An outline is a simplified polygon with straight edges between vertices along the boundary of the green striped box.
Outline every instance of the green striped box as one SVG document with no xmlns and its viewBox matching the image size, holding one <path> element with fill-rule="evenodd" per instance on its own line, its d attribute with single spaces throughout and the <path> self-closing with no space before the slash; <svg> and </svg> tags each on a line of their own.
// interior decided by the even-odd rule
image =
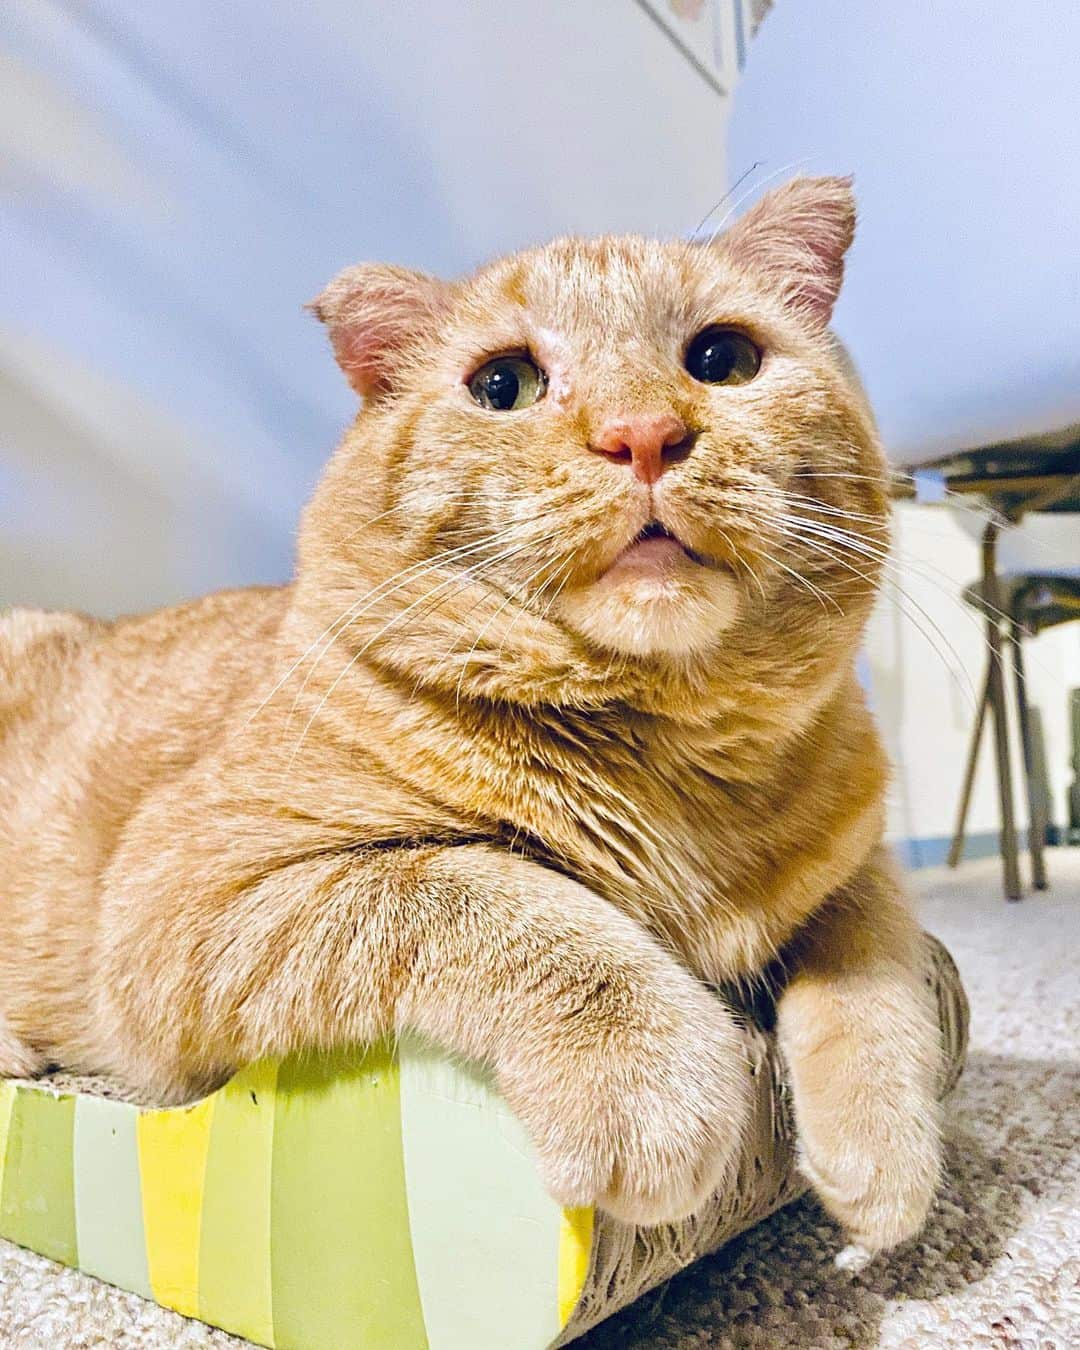
<svg viewBox="0 0 1080 1350">
<path fill-rule="evenodd" d="M 525 1131 L 481 1073 L 461 1067 L 416 1044 L 404 1044 L 252 1065 L 211 1096 L 191 1106 L 158 1110 L 32 1084 L 0 1081 L 0 1235 L 94 1276 L 267 1346 L 343 1350 L 353 1347 L 446 1350 L 546 1347 L 559 1337 L 580 1296 L 589 1263 L 592 1211 L 564 1211 L 545 1194 Z"/>
<path fill-rule="evenodd" d="M 773 1038 L 749 1017 L 741 1030 L 757 1096 L 735 1183 L 686 1221 L 643 1231 L 588 1210 L 563 1210 L 545 1194 L 526 1133 L 483 1074 L 413 1042 L 254 1064 L 206 1099 L 184 1108 L 151 1109 L 38 1084 L 0 1081 L 0 1236 L 183 1313 L 278 1350 L 542 1350 L 569 1340 L 801 1194 L 789 1097 Z M 968 1008 L 955 967 L 942 945 L 926 939 L 926 981 L 937 998 L 945 1057 L 941 1091 L 947 1093 L 961 1071 L 966 1047 Z"/>
</svg>

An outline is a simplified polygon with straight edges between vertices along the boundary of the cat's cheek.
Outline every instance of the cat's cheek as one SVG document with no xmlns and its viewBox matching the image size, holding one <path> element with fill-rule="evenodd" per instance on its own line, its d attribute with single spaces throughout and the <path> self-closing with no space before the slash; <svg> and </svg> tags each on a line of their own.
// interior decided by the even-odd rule
<svg viewBox="0 0 1080 1350">
<path fill-rule="evenodd" d="M 742 596 L 737 582 L 727 571 L 690 564 L 676 575 L 657 576 L 613 572 L 560 600 L 560 618 L 596 646 L 633 656 L 667 655 L 681 657 L 714 648 L 740 615 Z"/>
</svg>

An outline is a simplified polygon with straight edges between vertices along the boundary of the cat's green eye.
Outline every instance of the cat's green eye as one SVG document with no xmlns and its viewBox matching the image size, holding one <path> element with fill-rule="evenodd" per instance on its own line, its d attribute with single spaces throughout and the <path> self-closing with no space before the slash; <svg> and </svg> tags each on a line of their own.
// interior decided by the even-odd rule
<svg viewBox="0 0 1080 1350">
<path fill-rule="evenodd" d="M 705 383 L 731 385 L 743 384 L 753 379 L 761 366 L 761 353 L 752 341 L 740 331 L 711 325 L 694 338 L 688 347 L 685 358 L 686 369 L 695 379 Z"/>
<path fill-rule="evenodd" d="M 547 377 L 532 360 L 524 356 L 501 356 L 488 361 L 469 380 L 468 387 L 474 400 L 484 408 L 499 411 L 516 411 L 530 406 L 543 397 L 547 387 Z"/>
</svg>

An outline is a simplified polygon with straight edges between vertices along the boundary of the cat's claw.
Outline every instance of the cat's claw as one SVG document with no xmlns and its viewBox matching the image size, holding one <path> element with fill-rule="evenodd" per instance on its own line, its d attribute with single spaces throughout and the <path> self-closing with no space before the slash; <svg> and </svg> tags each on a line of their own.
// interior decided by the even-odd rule
<svg viewBox="0 0 1080 1350">
<path fill-rule="evenodd" d="M 844 1247 L 834 1258 L 834 1264 L 837 1269 L 851 1273 L 858 1273 L 867 1267 L 872 1259 L 872 1253 L 865 1247 L 857 1243 L 852 1243 Z"/>
</svg>

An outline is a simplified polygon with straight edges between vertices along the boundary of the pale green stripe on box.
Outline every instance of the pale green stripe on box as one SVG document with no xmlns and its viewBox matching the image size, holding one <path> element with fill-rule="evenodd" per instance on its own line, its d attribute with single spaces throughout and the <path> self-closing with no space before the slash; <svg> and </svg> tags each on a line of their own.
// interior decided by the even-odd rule
<svg viewBox="0 0 1080 1350">
<path fill-rule="evenodd" d="M 74 1129 L 75 1213 L 79 1268 L 124 1289 L 152 1298 L 147 1262 L 136 1136 L 137 1107 L 83 1094 L 76 1099 Z"/>
<path fill-rule="evenodd" d="M 200 1317 L 260 1344 L 274 1346 L 270 1248 L 271 1214 L 271 1181 L 277 1077 L 277 1063 L 263 1060 L 239 1073 L 218 1093 L 210 1134 L 203 1197 L 198 1286 Z"/>
<path fill-rule="evenodd" d="M 546 1193 L 538 1175 L 534 1153 L 525 1131 L 481 1071 L 457 1065 L 414 1041 L 405 1040 L 400 1049 L 403 1142 L 414 1257 L 431 1350 L 474 1350 L 478 1346 L 540 1346 L 553 1341 L 560 1331 L 559 1262 L 562 1210 Z"/>
<path fill-rule="evenodd" d="M 13 1082 L 6 1080 L 0 1080 L 0 1199 L 2 1199 L 4 1177 L 10 1121 L 16 1093 L 16 1088 Z"/>
<path fill-rule="evenodd" d="M 279 1069 L 273 1148 L 271 1246 L 274 1334 L 277 1345 L 296 1350 L 424 1350 L 427 1346 L 410 1238 L 402 1151 L 398 1065 L 386 1045 L 379 1045 L 358 1059 L 355 1051 L 286 1060 Z"/>
<path fill-rule="evenodd" d="M 10 1240 L 64 1264 L 76 1265 L 77 1255 L 73 1175 L 73 1135 L 75 1098 L 30 1088 L 17 1088 L 10 1116 L 4 1173 L 0 1229 Z"/>
</svg>

